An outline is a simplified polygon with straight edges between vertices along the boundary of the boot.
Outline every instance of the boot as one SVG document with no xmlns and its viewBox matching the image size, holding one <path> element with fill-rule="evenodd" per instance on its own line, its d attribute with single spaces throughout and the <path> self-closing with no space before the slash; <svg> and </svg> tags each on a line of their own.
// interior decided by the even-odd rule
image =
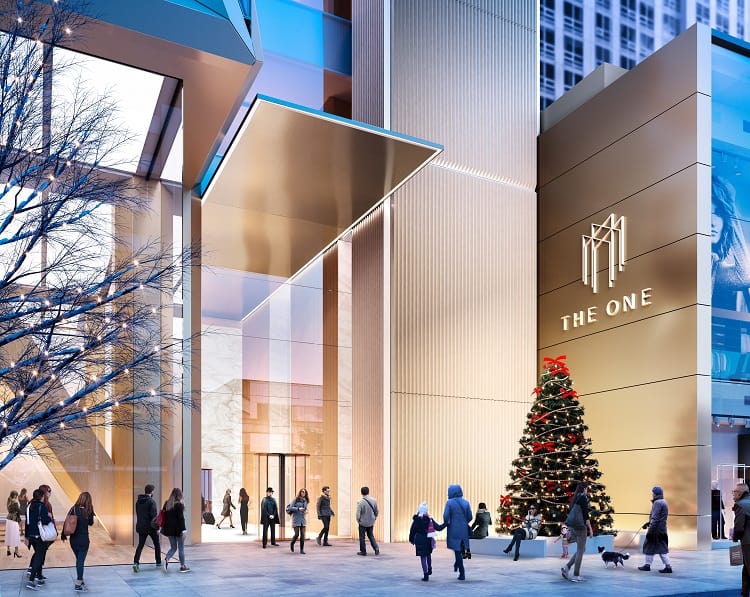
<svg viewBox="0 0 750 597">
<path fill-rule="evenodd" d="M 425 573 L 422 579 L 422 581 L 429 581 L 429 575 L 426 573 Z"/>
<path fill-rule="evenodd" d="M 639 570 L 644 571 L 650 571 L 651 569 L 650 565 L 649 564 L 645 564 L 643 565 L 638 567 Z"/>
<path fill-rule="evenodd" d="M 466 550 L 466 551 L 464 554 L 464 558 L 466 559 L 470 559 L 472 558 L 472 554 L 471 554 L 470 550 Z"/>
<path fill-rule="evenodd" d="M 663 569 L 659 570 L 660 573 L 671 573 L 673 572 L 671 567 L 672 566 L 668 565 Z"/>
</svg>

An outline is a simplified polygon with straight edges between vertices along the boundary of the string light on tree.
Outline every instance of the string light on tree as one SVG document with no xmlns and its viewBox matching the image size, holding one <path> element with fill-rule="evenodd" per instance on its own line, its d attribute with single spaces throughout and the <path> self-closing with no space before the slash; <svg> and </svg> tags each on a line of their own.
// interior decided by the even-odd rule
<svg viewBox="0 0 750 597">
<path fill-rule="evenodd" d="M 595 534 L 613 534 L 611 515 L 614 511 L 604 486 L 598 481 L 602 474 L 598 469 L 598 461 L 592 457 L 591 440 L 584 435 L 588 428 L 583 422 L 584 409 L 573 386 L 565 355 L 554 358 L 544 357 L 544 371 L 532 393 L 535 397 L 520 442 L 518 457 L 512 462 L 511 481 L 506 487 L 497 509 L 496 530 L 507 535 L 514 528 L 519 526 L 531 503 L 535 503 L 543 520 L 540 535 L 556 536 L 560 534 L 560 525 L 569 514 L 570 500 L 577 481 L 588 481 L 591 504 L 591 523 Z"/>
</svg>

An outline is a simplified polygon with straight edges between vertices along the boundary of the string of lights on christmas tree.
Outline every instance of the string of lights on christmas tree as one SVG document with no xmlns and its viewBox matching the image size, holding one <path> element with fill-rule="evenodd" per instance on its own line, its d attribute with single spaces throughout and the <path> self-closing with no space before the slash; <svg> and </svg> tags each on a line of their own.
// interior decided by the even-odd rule
<svg viewBox="0 0 750 597">
<path fill-rule="evenodd" d="M 560 534 L 560 526 L 569 513 L 571 497 L 578 481 L 588 482 L 591 505 L 590 517 L 594 534 L 613 534 L 612 506 L 603 484 L 598 482 L 602 475 L 596 459 L 592 458 L 591 440 L 585 436 L 588 429 L 583 420 L 584 410 L 574 389 L 565 355 L 554 358 L 545 357 L 543 371 L 533 393 L 535 400 L 528 414 L 517 458 L 512 461 L 511 482 L 507 484 L 497 509 L 496 531 L 507 535 L 520 525 L 530 505 L 535 504 L 543 520 L 540 535 L 554 536 Z"/>
</svg>

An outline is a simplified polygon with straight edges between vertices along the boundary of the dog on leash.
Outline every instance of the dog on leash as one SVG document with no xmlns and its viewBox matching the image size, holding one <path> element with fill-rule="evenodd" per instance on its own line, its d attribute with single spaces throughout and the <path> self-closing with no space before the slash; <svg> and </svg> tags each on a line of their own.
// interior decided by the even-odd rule
<svg viewBox="0 0 750 597">
<path fill-rule="evenodd" d="M 614 563 L 616 569 L 618 563 L 624 567 L 624 560 L 629 559 L 630 555 L 626 553 L 611 551 L 605 551 L 605 547 L 599 545 L 598 549 L 604 563 L 607 568 L 609 563 Z"/>
</svg>

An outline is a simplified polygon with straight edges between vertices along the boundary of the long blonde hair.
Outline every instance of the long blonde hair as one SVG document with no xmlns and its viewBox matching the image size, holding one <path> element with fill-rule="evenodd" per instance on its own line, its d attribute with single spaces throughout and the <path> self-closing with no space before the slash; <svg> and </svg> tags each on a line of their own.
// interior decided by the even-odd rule
<svg viewBox="0 0 750 597">
<path fill-rule="evenodd" d="M 164 507 L 165 510 L 170 510 L 174 509 L 175 503 L 182 503 L 183 494 L 181 488 L 173 488 L 173 489 L 169 497 L 166 501 Z"/>
<path fill-rule="evenodd" d="M 83 509 L 86 517 L 92 516 L 94 511 L 91 496 L 89 492 L 82 492 L 77 500 L 74 505 L 74 507 L 79 507 Z"/>
<path fill-rule="evenodd" d="M 13 501 L 17 501 L 18 496 L 18 492 L 14 490 L 12 490 L 7 500 L 7 508 L 10 508 L 10 506 Z"/>
</svg>

